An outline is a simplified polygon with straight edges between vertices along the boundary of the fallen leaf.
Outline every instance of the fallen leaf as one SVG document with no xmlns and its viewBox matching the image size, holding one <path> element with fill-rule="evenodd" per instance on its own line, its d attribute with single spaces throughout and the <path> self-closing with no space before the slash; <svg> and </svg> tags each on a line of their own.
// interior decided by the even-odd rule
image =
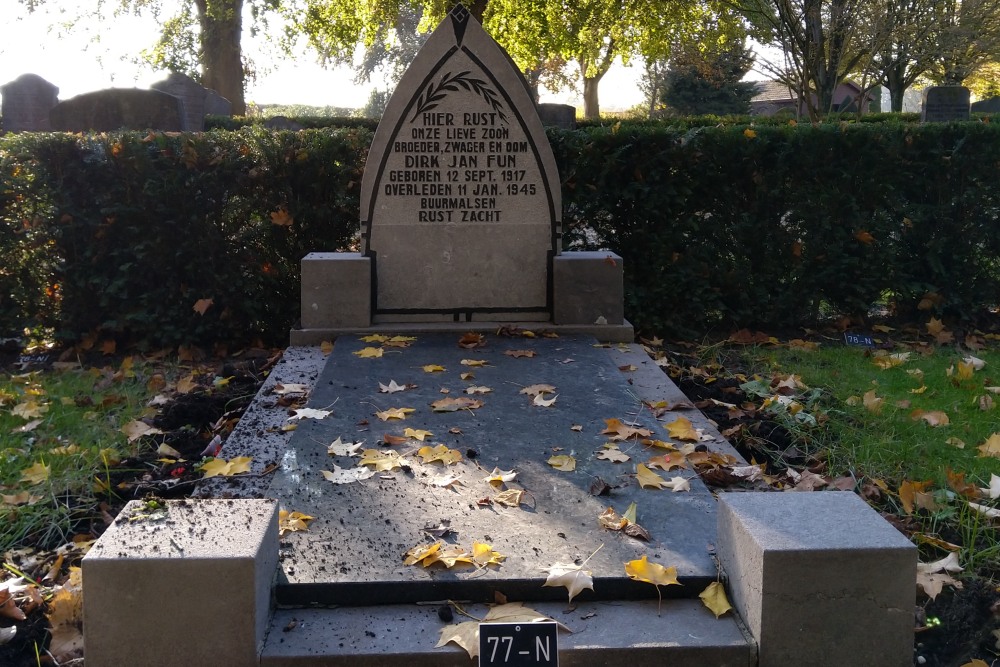
<svg viewBox="0 0 1000 667">
<path fill-rule="evenodd" d="M 467 349 L 472 349 L 484 346 L 487 338 L 481 333 L 470 332 L 463 335 L 458 342 L 458 346 Z"/>
<path fill-rule="evenodd" d="M 279 510 L 279 537 L 291 532 L 295 532 L 308 530 L 308 522 L 314 519 L 312 516 L 296 511 Z"/>
<path fill-rule="evenodd" d="M 643 464 L 636 464 L 636 478 L 642 488 L 653 488 L 662 489 L 669 484 L 662 478 Z"/>
<path fill-rule="evenodd" d="M 339 437 L 328 446 L 327 451 L 329 455 L 338 456 L 355 456 L 359 454 L 364 443 L 359 441 L 355 443 L 342 441 L 341 437 Z"/>
<path fill-rule="evenodd" d="M 447 370 L 442 366 L 433 364 L 430 364 L 422 366 L 422 370 L 427 373 L 445 372 Z"/>
<path fill-rule="evenodd" d="M 362 457 L 358 463 L 363 466 L 372 466 L 374 471 L 379 472 L 387 471 L 402 467 L 408 462 L 396 452 L 391 450 L 387 450 L 367 449 L 362 452 Z"/>
<path fill-rule="evenodd" d="M 420 563 L 427 567 L 437 560 L 437 555 L 444 543 L 440 541 L 430 544 L 424 544 L 413 547 L 404 554 L 404 565 L 413 565 Z"/>
<path fill-rule="evenodd" d="M 1000 498 L 1000 476 L 993 473 L 991 473 L 990 483 L 989 488 L 981 489 L 982 493 L 992 499 Z"/>
<path fill-rule="evenodd" d="M 676 567 L 666 567 L 654 562 L 648 562 L 648 555 L 643 555 L 641 559 L 625 562 L 625 572 L 632 580 L 653 584 L 656 588 L 660 603 L 662 603 L 662 597 L 659 589 L 660 585 L 680 585 L 676 577 Z"/>
<path fill-rule="evenodd" d="M 441 562 L 449 569 L 460 563 L 472 564 L 473 562 L 471 553 L 462 547 L 457 545 L 453 545 L 440 550 L 437 555 L 436 559 L 430 562 L 426 560 L 423 562 L 425 567 L 436 562 Z"/>
<path fill-rule="evenodd" d="M 321 352 L 324 356 L 328 356 L 333 350 L 333 345 L 332 341 L 326 340 L 322 341 L 320 346 Z"/>
<path fill-rule="evenodd" d="M 483 480 L 490 484 L 495 488 L 499 489 L 504 483 L 509 482 L 516 478 L 516 474 L 513 470 L 505 471 L 501 470 L 496 466 L 493 471 Z"/>
<path fill-rule="evenodd" d="M 48 404 L 40 403 L 30 400 L 16 405 L 11 411 L 13 415 L 28 420 L 41 417 L 44 413 L 48 411 Z"/>
<path fill-rule="evenodd" d="M 36 485 L 44 482 L 48 480 L 51 472 L 51 466 L 43 463 L 45 462 L 37 462 L 22 471 L 20 481 L 25 482 L 31 485 Z"/>
<path fill-rule="evenodd" d="M 625 424 L 618 419 L 604 419 L 606 426 L 605 430 L 601 431 L 601 435 L 610 435 L 612 441 L 620 441 L 633 438 L 647 438 L 653 433 L 648 429 L 631 426 Z"/>
<path fill-rule="evenodd" d="M 465 388 L 464 393 L 471 395 L 484 394 L 491 393 L 492 389 L 488 387 L 484 386 L 470 386 Z"/>
<path fill-rule="evenodd" d="M 385 434 L 382 439 L 385 444 L 389 446 L 396 446 L 406 444 L 409 440 L 409 438 L 389 434 Z"/>
<path fill-rule="evenodd" d="M 646 464 L 648 468 L 657 468 L 668 472 L 674 469 L 688 469 L 688 463 L 684 455 L 679 452 L 670 452 L 662 455 L 651 457 Z"/>
<path fill-rule="evenodd" d="M 485 567 L 489 565 L 500 565 L 506 558 L 506 556 L 494 550 L 490 544 L 473 542 L 472 555 L 473 563 L 481 567 Z"/>
<path fill-rule="evenodd" d="M 533 398 L 532 403 L 533 405 L 541 407 L 550 407 L 555 404 L 557 399 L 558 395 L 554 395 L 551 399 L 546 399 L 544 394 L 538 394 Z"/>
<path fill-rule="evenodd" d="M 669 437 L 679 440 L 695 441 L 696 442 L 700 440 L 701 434 L 698 430 L 694 428 L 690 420 L 684 417 L 678 417 L 675 421 L 665 425 L 668 431 Z"/>
<path fill-rule="evenodd" d="M 517 507 L 521 504 L 525 491 L 522 489 L 508 489 L 493 496 L 493 501 L 501 505 L 508 507 Z M 490 483 L 493 484 L 492 480 Z"/>
<path fill-rule="evenodd" d="M 1000 509 L 993 508 L 975 503 L 969 502 L 966 504 L 972 509 L 990 519 L 1000 519 Z"/>
<path fill-rule="evenodd" d="M 480 621 L 475 620 L 447 626 L 440 631 L 440 637 L 436 647 L 441 647 L 451 642 L 455 643 L 466 651 L 473 660 L 479 656 L 479 629 Z M 536 611 L 529 608 L 523 607 L 521 603 L 510 603 L 492 607 L 482 622 L 528 623 L 553 620 Z"/>
<path fill-rule="evenodd" d="M 250 472 L 251 468 L 252 457 L 242 456 L 232 458 L 228 461 L 221 458 L 214 458 L 199 467 L 205 473 L 203 478 L 208 478 L 216 476 L 223 476 L 227 477 L 243 473 Z"/>
<path fill-rule="evenodd" d="M 415 388 L 416 385 L 409 384 L 405 385 L 400 385 L 393 380 L 387 385 L 379 382 L 379 387 L 380 393 L 387 393 L 391 394 Z"/>
<path fill-rule="evenodd" d="M 570 430 L 573 431 L 578 432 L 582 432 L 583 428 L 583 426 L 579 424 L 574 424 L 570 426 Z"/>
<path fill-rule="evenodd" d="M 479 400 L 462 397 L 456 398 L 446 398 L 435 401 L 430 404 L 434 412 L 453 412 L 464 409 L 479 409 L 485 404 Z"/>
<path fill-rule="evenodd" d="M 71 566 L 69 579 L 59 587 L 48 603 L 47 617 L 49 621 L 51 638 L 47 651 L 61 663 L 65 660 L 64 656 L 77 653 L 83 650 L 83 637 L 81 632 L 83 607 L 82 594 L 82 571 L 80 567 Z"/>
<path fill-rule="evenodd" d="M 928 563 L 918 563 L 917 568 L 919 572 L 935 573 L 944 572 L 956 573 L 964 570 L 959 561 L 957 552 L 953 552 L 941 559 Z"/>
<path fill-rule="evenodd" d="M 594 590 L 592 572 L 584 569 L 584 565 L 566 564 L 557 563 L 546 568 L 548 575 L 543 586 L 548 587 L 566 587 L 569 594 L 568 602 L 572 602 L 573 598 L 585 589 Z"/>
<path fill-rule="evenodd" d="M 442 488 L 448 488 L 457 484 L 462 484 L 461 480 L 456 475 L 442 475 L 431 479 L 428 483 L 429 485 Z"/>
<path fill-rule="evenodd" d="M 877 398 L 875 390 L 870 390 L 863 395 L 862 402 L 864 408 L 869 411 L 876 414 L 880 412 L 884 404 L 884 398 L 878 397 Z"/>
<path fill-rule="evenodd" d="M 474 374 L 470 372 L 465 372 L 467 373 L 460 373 L 460 379 L 464 380 L 462 381 L 467 381 L 475 379 L 475 375 Z"/>
<path fill-rule="evenodd" d="M 130 444 L 143 437 L 153 435 L 163 434 L 163 431 L 150 425 L 138 420 L 134 420 L 121 427 L 120 431 L 126 435 Z"/>
<path fill-rule="evenodd" d="M 510 356 L 514 358 L 531 358 L 536 356 L 536 352 L 532 350 L 508 350 L 504 352 L 505 355 Z"/>
<path fill-rule="evenodd" d="M 556 455 L 549 458 L 547 462 L 551 466 L 562 471 L 573 471 L 576 467 L 576 460 L 573 456 L 565 455 Z"/>
<path fill-rule="evenodd" d="M 364 337 L 359 338 L 362 342 L 373 343 L 382 343 L 389 340 L 389 337 L 381 334 L 371 334 Z"/>
<path fill-rule="evenodd" d="M 360 358 L 381 358 L 385 352 L 382 348 L 366 347 L 362 349 L 351 353 Z"/>
<path fill-rule="evenodd" d="M 626 462 L 630 460 L 630 456 L 621 451 L 616 445 L 606 445 L 597 453 L 596 458 L 598 459 L 610 461 L 616 463 Z"/>
<path fill-rule="evenodd" d="M 272 393 L 283 396 L 291 394 L 305 394 L 309 393 L 310 389 L 309 385 L 298 383 L 289 383 L 285 384 L 281 383 L 276 383 L 272 389 Z"/>
<path fill-rule="evenodd" d="M 335 484 L 346 484 L 364 480 L 373 477 L 377 471 L 366 467 L 340 468 L 334 464 L 334 470 L 330 471 L 322 470 L 321 472 L 325 479 Z"/>
<path fill-rule="evenodd" d="M 294 410 L 288 420 L 313 419 L 324 419 L 332 414 L 332 411 L 312 408 L 302 408 Z"/>
<path fill-rule="evenodd" d="M 979 457 L 989 457 L 1000 458 L 1000 433 L 993 433 L 985 442 L 976 448 L 980 452 Z"/>
<path fill-rule="evenodd" d="M 534 384 L 521 389 L 519 393 L 534 396 L 532 397 L 545 393 L 556 393 L 556 387 L 548 384 Z"/>
<path fill-rule="evenodd" d="M 928 423 L 931 427 L 945 426 L 949 425 L 950 420 L 947 414 L 942 411 L 930 411 L 916 410 L 910 413 L 910 418 L 915 421 L 921 419 Z"/>
<path fill-rule="evenodd" d="M 703 601 L 704 605 L 718 618 L 732 609 L 725 592 L 724 586 L 719 581 L 711 582 L 703 592 L 699 594 L 699 598 Z"/>
<path fill-rule="evenodd" d="M 214 299 L 210 298 L 204 298 L 196 301 L 193 307 L 193 311 L 203 316 L 207 311 L 214 303 Z"/>
<path fill-rule="evenodd" d="M 181 453 L 177 450 L 169 445 L 165 443 L 161 443 L 157 449 L 156 452 L 159 456 L 170 457 L 174 459 L 181 459 L 182 457 Z"/>
<path fill-rule="evenodd" d="M 277 226 L 289 227 L 293 224 L 294 220 L 293 216 L 289 212 L 286 207 L 281 207 L 270 213 L 271 223 Z"/>
<path fill-rule="evenodd" d="M 464 359 L 460 361 L 461 365 L 469 367 L 484 367 L 490 364 L 488 360 L 480 360 Z"/>
<path fill-rule="evenodd" d="M 376 412 L 375 414 L 381 421 L 396 420 L 404 420 L 408 414 L 415 412 L 414 408 L 403 407 L 405 408 L 392 408 L 382 411 Z"/>
<path fill-rule="evenodd" d="M 430 463 L 438 461 L 446 465 L 457 463 L 462 460 L 462 454 L 458 450 L 450 449 L 445 444 L 439 444 L 434 447 L 428 446 L 421 447 L 416 454 L 421 457 L 424 463 Z"/>
<path fill-rule="evenodd" d="M 664 486 L 671 489 L 674 492 L 690 491 L 691 489 L 689 480 L 681 476 L 676 476 L 668 480 Z"/>
<path fill-rule="evenodd" d="M 411 438 L 423 442 L 428 437 L 433 436 L 433 433 L 427 430 L 415 429 L 407 427 L 404 430 L 403 436 L 407 438 Z"/>
</svg>

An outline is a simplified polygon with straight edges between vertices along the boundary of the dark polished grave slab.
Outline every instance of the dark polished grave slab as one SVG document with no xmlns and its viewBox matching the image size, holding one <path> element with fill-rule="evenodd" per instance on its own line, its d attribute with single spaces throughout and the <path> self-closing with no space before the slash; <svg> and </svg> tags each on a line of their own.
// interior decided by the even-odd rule
<svg viewBox="0 0 1000 667">
<path fill-rule="evenodd" d="M 333 410 L 325 419 L 301 419 L 268 492 L 286 508 L 316 516 L 308 531 L 285 537 L 277 596 L 279 603 L 386 604 L 438 599 L 493 600 L 494 591 L 522 600 L 566 599 L 565 588 L 542 588 L 548 565 L 584 561 L 593 573 L 595 590 L 582 593 L 578 599 L 655 598 L 655 587 L 626 578 L 624 562 L 643 557 L 676 569 L 682 585 L 662 588 L 664 596 L 695 596 L 717 575 L 711 552 L 715 531 L 715 500 L 693 472 L 683 470 L 660 474 L 667 478 L 680 474 L 690 479 L 691 491 L 640 489 L 634 477 L 635 465 L 662 451 L 629 440 L 619 445 L 632 459 L 620 464 L 595 458 L 610 437 L 602 434 L 606 419 L 619 419 L 652 430 L 656 438 L 668 440 L 664 424 L 681 415 L 670 412 L 658 423 L 609 356 L 590 339 L 487 337 L 487 346 L 471 350 L 458 347 L 458 335 L 420 335 L 406 348 L 385 347 L 382 358 L 362 358 L 354 353 L 377 345 L 352 337 L 339 339 L 311 395 L 309 407 Z M 444 540 L 470 549 L 474 541 L 488 543 L 507 558 L 500 566 L 404 566 L 403 555 L 415 545 L 434 542 L 422 529 L 448 519 L 454 532 Z M 403 453 L 409 465 L 359 482 L 337 485 L 326 480 L 321 471 L 356 466 L 358 458 L 329 456 L 326 449 L 336 438 Z M 638 504 L 637 520 L 653 537 L 648 543 L 600 527 L 597 516 L 608 506 L 623 514 L 631 502 Z M 477 503 L 498 493 L 485 480 L 494 467 L 518 473 L 507 487 L 526 489 L 525 502 L 518 508 Z M 458 465 L 424 464 L 414 451 L 424 444 L 442 443 L 463 453 Z M 450 396 L 482 400 L 482 408 L 434 413 L 430 403 Z M 385 434 L 402 436 L 406 427 L 433 432 L 426 441 L 392 447 L 378 446 Z M 537 406 L 520 389 L 535 384 L 554 385 L 556 402 L 550 407 Z M 573 472 L 559 471 L 546 463 L 553 454 L 573 454 L 578 464 Z M 392 408 L 414 408 L 405 420 L 381 421 L 374 413 Z M 592 496 L 590 486 L 598 476 L 614 488 L 609 496 Z M 462 483 L 445 489 L 428 484 L 445 473 L 457 476 Z M 393 381 L 418 387 L 393 394 L 380 393 L 379 385 Z M 469 386 L 490 387 L 491 393 L 466 395 Z M 511 357 L 505 351 L 531 350 L 535 357 Z M 425 373 L 424 365 L 442 365 L 444 372 Z M 482 367 L 463 365 L 463 360 L 488 362 Z M 474 379 L 462 380 L 461 373 L 474 373 Z"/>
</svg>

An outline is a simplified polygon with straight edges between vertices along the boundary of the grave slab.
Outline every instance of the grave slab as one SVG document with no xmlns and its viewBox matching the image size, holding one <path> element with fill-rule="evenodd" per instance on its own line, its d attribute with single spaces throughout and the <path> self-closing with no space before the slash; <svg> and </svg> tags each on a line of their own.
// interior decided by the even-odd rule
<svg viewBox="0 0 1000 667">
<path fill-rule="evenodd" d="M 256 665 L 269 619 L 272 584 L 276 568 L 278 544 L 277 504 L 269 500 L 162 500 L 163 513 L 131 500 L 81 563 L 87 591 L 84 599 L 84 636 L 87 665 L 99 667 L 117 667 L 125 663 L 151 667 L 181 665 L 221 665 L 227 667 L 249 667 Z"/>
<path fill-rule="evenodd" d="M 310 398 L 309 407 L 333 411 L 324 419 L 301 419 L 267 492 L 285 508 L 316 516 L 308 531 L 288 536 L 283 544 L 277 597 L 280 603 L 387 604 L 445 598 L 492 600 L 495 590 L 517 599 L 564 599 L 566 590 L 540 587 L 549 564 L 586 560 L 594 573 L 596 593 L 583 592 L 579 599 L 655 597 L 654 587 L 627 579 L 623 563 L 644 556 L 676 569 L 685 587 L 666 587 L 664 595 L 688 595 L 687 587 L 701 589 L 718 574 L 712 559 L 715 500 L 693 472 L 676 470 L 662 475 L 690 478 L 690 493 L 638 488 L 634 465 L 662 451 L 630 441 L 619 443 L 632 460 L 618 464 L 595 458 L 610 437 L 600 433 L 612 417 L 647 429 L 666 441 L 665 422 L 680 416 L 670 413 L 659 422 L 645 408 L 605 349 L 596 347 L 592 339 L 535 339 L 491 337 L 483 349 L 461 349 L 456 335 L 420 335 L 407 348 L 384 347 L 382 358 L 362 358 L 354 353 L 377 345 L 349 337 L 339 338 Z M 431 542 L 422 528 L 448 519 L 454 532 L 446 542 L 471 548 L 473 541 L 486 542 L 508 557 L 501 566 L 483 569 L 404 566 L 403 555 L 414 546 Z M 326 480 L 321 471 L 357 467 L 357 458 L 328 455 L 327 446 L 339 438 L 344 442 L 363 442 L 362 448 L 393 449 L 407 458 L 406 466 L 354 483 L 336 485 Z M 608 506 L 621 513 L 636 501 L 639 521 L 653 536 L 649 544 L 600 528 L 597 517 Z M 528 491 L 519 508 L 478 504 L 498 492 L 484 481 L 494 467 L 518 473 L 511 486 Z M 463 454 L 459 464 L 423 463 L 416 452 L 421 446 L 441 443 Z M 482 400 L 483 407 L 440 413 L 431 410 L 432 401 L 458 397 Z M 520 389 L 537 384 L 553 384 L 556 401 L 551 407 L 536 406 Z M 405 428 L 428 430 L 434 435 L 393 448 L 378 445 L 385 435 L 403 436 Z M 556 453 L 576 456 L 575 471 L 558 471 L 545 462 Z M 415 410 L 403 420 L 381 421 L 374 413 L 401 407 Z M 613 488 L 609 496 L 593 496 L 588 489 L 598 476 Z M 393 381 L 417 387 L 393 394 L 379 393 L 379 385 Z M 462 483 L 448 488 L 431 486 L 432 479 L 447 474 L 455 475 Z M 489 394 L 464 394 L 471 386 L 490 387 Z M 426 374 L 424 365 L 440 365 L 446 371 Z M 537 356 L 513 357 L 505 353 L 525 350 Z M 462 365 L 463 360 L 488 362 L 482 366 Z"/>
<path fill-rule="evenodd" d="M 748 667 L 754 664 L 754 648 L 741 631 L 731 614 L 717 619 L 697 600 L 667 600 L 658 612 L 656 600 L 581 603 L 568 612 L 565 603 L 537 603 L 529 606 L 567 626 L 573 633 L 559 633 L 559 664 L 565 667 L 593 667 L 626 663 L 633 667 L 705 667 Z M 378 667 L 392 663 L 412 667 L 468 667 L 473 663 L 466 652 L 453 644 L 434 649 L 444 624 L 437 615 L 438 606 L 390 605 L 381 607 L 326 609 L 289 609 L 276 611 L 261 659 L 261 667 L 294 667 L 321 666 Z M 466 605 L 465 611 L 481 619 L 488 609 L 482 605 Z M 470 619 L 456 615 L 455 624 Z"/>
<path fill-rule="evenodd" d="M 820 666 L 859 665 L 900 666 L 913 664 L 913 618 L 917 556 L 915 546 L 852 492 L 776 493 L 733 492 L 720 494 L 718 547 L 720 560 L 729 580 L 731 600 L 759 645 L 759 667 L 801 664 Z"/>
</svg>

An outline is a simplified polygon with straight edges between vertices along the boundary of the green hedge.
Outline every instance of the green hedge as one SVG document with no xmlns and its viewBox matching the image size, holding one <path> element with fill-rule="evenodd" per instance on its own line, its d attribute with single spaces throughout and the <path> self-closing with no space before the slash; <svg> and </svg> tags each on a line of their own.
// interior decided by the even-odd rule
<svg viewBox="0 0 1000 667">
<path fill-rule="evenodd" d="M 935 314 L 953 318 L 974 318 L 1000 302 L 1000 128 L 985 122 L 925 125 L 894 123 L 671 127 L 661 124 L 627 124 L 549 132 L 562 176 L 566 237 L 569 247 L 614 249 L 625 258 L 627 315 L 640 329 L 687 335 L 735 327 L 807 326 L 824 314 L 865 314 L 877 303 L 906 314 L 928 293 L 934 294 Z M 190 135 L 123 133 L 103 135 L 29 134 L 0 137 L 0 337 L 16 334 L 24 326 L 52 327 L 66 340 L 97 333 L 151 346 L 262 338 L 280 344 L 299 317 L 299 261 L 306 252 L 356 248 L 360 181 L 371 130 L 360 128 L 275 132 L 249 127 Z M 204 315 L 193 310 L 200 299 L 213 299 Z"/>
</svg>

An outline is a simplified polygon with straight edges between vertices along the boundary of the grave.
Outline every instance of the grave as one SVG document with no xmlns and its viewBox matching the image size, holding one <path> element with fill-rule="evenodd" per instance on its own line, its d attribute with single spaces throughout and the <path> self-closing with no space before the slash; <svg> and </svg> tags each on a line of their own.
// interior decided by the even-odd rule
<svg viewBox="0 0 1000 667">
<path fill-rule="evenodd" d="M 203 578 L 148 577 L 143 609 L 107 602 L 130 594 L 130 576 L 158 560 L 201 573 L 228 569 L 255 590 L 237 599 L 213 594 L 212 618 L 238 618 L 244 630 L 224 637 L 235 664 L 274 667 L 317 665 L 468 666 L 470 656 L 452 644 L 436 647 L 440 635 L 459 613 L 482 619 L 491 603 L 515 601 L 547 614 L 574 632 L 559 634 L 559 660 L 571 665 L 782 666 L 801 641 L 812 665 L 838 665 L 859 655 L 870 664 L 902 665 L 912 658 L 902 622 L 914 606 L 915 549 L 863 502 L 848 494 L 735 493 L 721 506 L 689 465 L 660 473 L 677 491 L 640 484 L 638 464 L 668 453 L 669 425 L 684 416 L 697 433 L 685 435 L 692 449 L 746 465 L 706 418 L 691 407 L 662 370 L 636 344 L 599 344 L 592 335 L 620 335 L 627 325 L 586 321 L 578 312 L 620 312 L 620 260 L 603 252 L 560 262 L 558 181 L 536 114 L 508 58 L 459 5 L 436 30 L 406 76 L 414 75 L 373 147 L 362 213 L 365 253 L 304 259 L 303 302 L 308 282 L 325 332 L 338 335 L 326 361 L 318 351 L 291 347 L 219 454 L 252 457 L 250 475 L 205 480 L 198 493 L 234 504 L 233 519 L 205 518 L 221 534 L 206 554 L 191 547 L 191 539 L 214 533 L 184 522 L 161 525 L 148 545 L 140 537 L 143 526 L 111 530 L 84 564 L 88 585 L 99 588 L 99 638 L 108 645 L 142 645 L 146 655 L 171 655 L 176 636 L 117 616 L 153 617 L 162 600 L 199 600 Z M 678 585 L 655 586 L 626 576 L 625 563 L 642 558 L 675 569 Z M 544 586 L 549 567 L 583 567 L 594 579 L 568 604 L 567 588 Z M 726 583 L 737 611 L 716 618 L 696 597 L 716 580 Z M 308 528 L 274 540 L 274 505 L 314 516 Z M 603 526 L 598 517 L 609 507 L 620 516 L 633 505 L 647 538 Z M 279 383 L 306 385 L 309 405 L 290 414 L 275 394 Z M 851 574 L 849 587 L 834 578 L 811 595 L 811 576 L 833 566 Z M 185 655 L 199 656 L 215 642 L 211 632 L 185 634 Z M 277 605 L 259 648 L 259 602 L 271 595 Z M 420 548 L 453 554 L 453 567 L 418 559 Z M 494 220 L 440 220 L 450 212 L 498 213 Z M 514 155 L 511 180 L 483 158 Z M 448 141 L 486 143 L 486 151 L 443 150 Z M 509 140 L 528 150 L 490 151 L 488 142 Z M 462 563 L 476 544 L 489 545 L 480 563 Z M 269 554 L 278 558 L 273 584 L 264 583 Z M 242 562 L 235 563 L 225 545 L 241 541 Z M 506 139 L 486 139 L 481 131 L 507 128 Z M 451 181 L 449 160 L 472 159 L 463 166 Z M 458 191 L 497 184 L 496 195 Z M 872 646 L 874 634 L 888 638 L 884 647 Z M 476 258 L 494 273 L 478 275 Z M 459 332 L 490 328 L 481 338 Z M 458 206 L 420 199 L 456 199 Z M 115 664 L 104 656 L 90 667 Z"/>
<path fill-rule="evenodd" d="M 38 75 L 32 74 L 25 74 L 0 87 L 0 96 L 2 96 L 2 108 L 0 112 L 2 116 L 2 129 L 6 132 L 37 131 L 46 131 L 50 130 L 49 111 L 57 104 L 58 88 Z"/>
<path fill-rule="evenodd" d="M 302 260 L 302 328 L 292 331 L 292 344 L 313 344 L 337 334 L 385 326 L 437 325 L 436 329 L 495 329 L 497 323 L 543 324 L 614 340 L 631 341 L 633 330 L 623 317 L 622 259 L 612 252 L 562 252 L 561 185 L 555 161 L 527 83 L 508 55 L 462 7 L 455 8 L 429 38 L 391 96 L 369 152 L 361 190 L 361 251 L 357 253 L 312 253 Z"/>
<path fill-rule="evenodd" d="M 991 97 L 972 103 L 971 110 L 978 113 L 1000 113 L 1000 97 Z"/>
<path fill-rule="evenodd" d="M 79 95 L 56 105 L 49 111 L 52 130 L 69 132 L 90 131 L 106 132 L 123 129 L 141 130 L 152 129 L 167 131 L 181 131 L 183 111 L 181 100 L 171 94 L 156 90 L 124 89 L 111 88 Z"/>
<path fill-rule="evenodd" d="M 970 117 L 970 90 L 962 86 L 931 86 L 924 89 L 922 96 L 921 117 L 921 122 L 935 122 L 968 121 Z"/>
<path fill-rule="evenodd" d="M 206 101 L 208 90 L 190 77 L 182 73 L 172 72 L 167 79 L 152 84 L 150 88 L 171 94 L 180 100 L 182 110 L 181 123 L 183 131 L 200 132 L 204 130 L 204 120 L 206 113 Z"/>
</svg>

